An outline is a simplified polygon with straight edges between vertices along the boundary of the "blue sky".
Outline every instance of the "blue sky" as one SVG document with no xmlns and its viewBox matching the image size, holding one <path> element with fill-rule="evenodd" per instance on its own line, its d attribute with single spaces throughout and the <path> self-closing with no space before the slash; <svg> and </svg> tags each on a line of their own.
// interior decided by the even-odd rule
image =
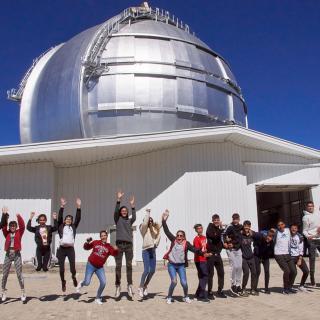
<svg viewBox="0 0 320 320">
<path fill-rule="evenodd" d="M 173 1 L 157 0 L 148 2 L 153 6 L 169 10 L 188 24 L 204 42 L 227 59 L 241 87 L 248 106 L 249 127 L 253 129 L 308 146 L 320 149 L 319 128 L 318 128 L 320 104 L 320 1 L 316 0 L 197 0 Z M 140 1 L 80 0 L 2 0 L 0 4 L 0 35 L 1 39 L 0 62 L 1 75 L 0 80 L 0 145 L 19 144 L 19 105 L 6 100 L 6 90 L 18 86 L 21 78 L 34 58 L 51 46 L 64 42 L 83 30 L 104 21 L 127 7 L 141 3 Z"/>
</svg>

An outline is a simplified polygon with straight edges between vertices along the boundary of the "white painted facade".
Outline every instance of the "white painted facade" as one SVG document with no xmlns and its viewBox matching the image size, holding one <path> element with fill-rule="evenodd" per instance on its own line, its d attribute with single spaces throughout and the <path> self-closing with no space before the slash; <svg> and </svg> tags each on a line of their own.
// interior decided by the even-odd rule
<svg viewBox="0 0 320 320">
<path fill-rule="evenodd" d="M 197 223 L 208 224 L 213 213 L 219 213 L 224 223 L 229 223 L 233 212 L 239 212 L 242 220 L 250 219 L 255 230 L 258 225 L 256 194 L 256 187 L 263 185 L 299 185 L 312 186 L 312 196 L 317 209 L 320 204 L 320 152 L 236 126 L 176 131 L 156 134 L 71 141 L 0 148 L 0 206 L 7 205 L 12 216 L 17 212 L 21 212 L 26 220 L 32 210 L 49 215 L 53 211 L 57 211 L 59 206 L 59 197 L 64 196 L 68 201 L 66 213 L 74 214 L 75 210 L 74 200 L 78 196 L 82 199 L 83 205 L 82 209 L 83 215 L 78 231 L 76 243 L 76 256 L 78 261 L 86 261 L 87 253 L 81 248 L 88 234 L 98 238 L 98 231 L 113 225 L 113 213 L 115 202 L 115 194 L 118 188 L 122 188 L 128 198 L 132 194 L 136 196 L 137 218 L 136 227 L 142 221 L 146 207 L 150 209 L 155 220 L 160 220 L 161 214 L 167 207 L 171 213 L 168 222 L 170 229 L 174 232 L 178 229 L 184 229 L 190 241 L 194 236 L 193 225 Z M 27 230 L 23 242 L 23 257 L 26 261 L 34 254 L 35 246 L 31 235 Z M 141 261 L 141 235 L 135 232 L 135 259 Z M 158 252 L 158 259 L 161 259 L 168 245 L 163 233 Z M 3 236 L 0 242 L 1 252 L 3 249 Z"/>
</svg>

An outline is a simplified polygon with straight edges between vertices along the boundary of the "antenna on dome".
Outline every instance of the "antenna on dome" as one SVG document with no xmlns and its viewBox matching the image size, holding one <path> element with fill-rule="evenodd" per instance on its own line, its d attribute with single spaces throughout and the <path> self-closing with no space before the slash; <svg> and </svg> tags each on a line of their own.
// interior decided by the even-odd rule
<svg viewBox="0 0 320 320">
<path fill-rule="evenodd" d="M 150 9 L 149 5 L 147 1 L 145 1 L 141 3 L 140 7 L 147 9 Z"/>
</svg>

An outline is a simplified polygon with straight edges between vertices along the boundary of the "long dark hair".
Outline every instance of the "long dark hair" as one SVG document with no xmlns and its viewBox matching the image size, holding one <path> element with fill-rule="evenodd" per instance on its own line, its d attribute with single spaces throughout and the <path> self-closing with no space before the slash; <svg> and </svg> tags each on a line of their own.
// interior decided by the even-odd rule
<svg viewBox="0 0 320 320">
<path fill-rule="evenodd" d="M 47 217 L 46 214 L 41 214 L 37 217 L 36 222 L 39 223 L 40 218 L 45 218 L 46 222 L 47 221 Z"/>
</svg>

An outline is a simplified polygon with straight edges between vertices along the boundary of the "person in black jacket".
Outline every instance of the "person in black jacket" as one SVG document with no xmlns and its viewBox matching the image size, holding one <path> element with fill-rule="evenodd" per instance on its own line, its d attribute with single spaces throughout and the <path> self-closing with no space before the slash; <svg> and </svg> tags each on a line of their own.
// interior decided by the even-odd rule
<svg viewBox="0 0 320 320">
<path fill-rule="evenodd" d="M 35 241 L 37 246 L 36 250 L 37 266 L 36 271 L 40 271 L 42 269 L 46 272 L 48 268 L 50 261 L 51 255 L 51 251 L 52 233 L 58 231 L 57 213 L 53 213 L 52 218 L 53 216 L 54 226 L 48 225 L 46 224 L 47 220 L 47 216 L 45 214 L 41 214 L 37 217 L 36 222 L 38 222 L 38 225 L 34 227 L 32 225 L 32 220 L 35 215 L 35 211 L 30 214 L 30 218 L 27 224 L 27 230 L 35 234 Z"/>
<path fill-rule="evenodd" d="M 162 223 L 163 229 L 167 237 L 171 243 L 170 248 L 163 258 L 168 261 L 168 271 L 170 276 L 171 282 L 168 293 L 167 300 L 167 304 L 172 304 L 172 299 L 173 291 L 177 284 L 177 273 L 179 274 L 181 286 L 183 287 L 184 295 L 183 301 L 187 303 L 192 303 L 188 295 L 188 287 L 185 268 L 188 266 L 187 252 L 190 251 L 198 255 L 208 257 L 212 255 L 209 253 L 204 253 L 201 249 L 197 249 L 193 246 L 186 239 L 185 233 L 182 229 L 177 231 L 176 235 L 174 235 L 170 232 L 166 222 L 169 216 L 169 212 L 167 209 L 162 216 Z"/>
<path fill-rule="evenodd" d="M 270 294 L 269 285 L 270 273 L 269 268 L 270 270 L 270 260 L 274 255 L 274 244 L 273 239 L 275 231 L 272 229 L 265 235 L 261 234 L 261 237 L 254 240 L 254 256 L 256 268 L 257 276 L 257 283 L 259 282 L 259 278 L 261 273 L 261 264 L 263 265 L 264 271 L 265 288 L 264 291 L 265 294 Z"/>
<path fill-rule="evenodd" d="M 249 277 L 249 273 L 251 276 L 251 289 L 250 294 L 255 296 L 259 294 L 257 290 L 257 277 L 256 268 L 252 246 L 254 239 L 258 239 L 261 235 L 251 230 L 251 222 L 247 220 L 243 224 L 243 229 L 241 232 L 242 235 L 241 240 L 242 262 L 243 276 L 242 285 L 242 289 L 241 296 L 248 296 L 248 292 L 246 291 L 246 287 Z"/>
<path fill-rule="evenodd" d="M 74 287 L 77 287 L 78 283 L 76 278 L 75 257 L 74 243 L 77 229 L 81 219 L 81 201 L 78 197 L 76 200 L 76 205 L 77 207 L 75 221 L 72 215 L 68 215 L 63 219 L 64 208 L 66 204 L 66 200 L 62 197 L 60 200 L 60 207 L 58 217 L 58 232 L 60 240 L 60 245 L 57 251 L 57 259 L 58 257 L 60 275 L 62 286 L 62 291 L 65 292 L 66 291 L 65 270 L 65 259 L 68 258 L 70 266 L 70 270 L 72 277 Z"/>
<path fill-rule="evenodd" d="M 206 231 L 208 250 L 209 253 L 212 253 L 212 256 L 208 258 L 207 262 L 208 264 L 208 269 L 209 273 L 208 278 L 208 294 L 211 299 L 214 299 L 212 288 L 213 284 L 214 269 L 215 267 L 217 272 L 218 278 L 218 286 L 217 297 L 222 298 L 228 297 L 223 293 L 224 281 L 224 268 L 222 259 L 220 254 L 223 248 L 222 235 L 224 231 L 222 227 L 219 215 L 215 214 L 212 217 L 212 223 L 209 224 Z"/>
<path fill-rule="evenodd" d="M 231 272 L 231 291 L 235 296 L 239 296 L 242 290 L 240 284 L 241 286 L 242 274 L 242 263 L 241 240 L 242 236 L 241 234 L 242 226 L 240 223 L 240 217 L 238 213 L 234 213 L 232 216 L 232 222 L 225 230 L 222 237 L 224 243 L 224 247 L 227 251 Z"/>
</svg>

